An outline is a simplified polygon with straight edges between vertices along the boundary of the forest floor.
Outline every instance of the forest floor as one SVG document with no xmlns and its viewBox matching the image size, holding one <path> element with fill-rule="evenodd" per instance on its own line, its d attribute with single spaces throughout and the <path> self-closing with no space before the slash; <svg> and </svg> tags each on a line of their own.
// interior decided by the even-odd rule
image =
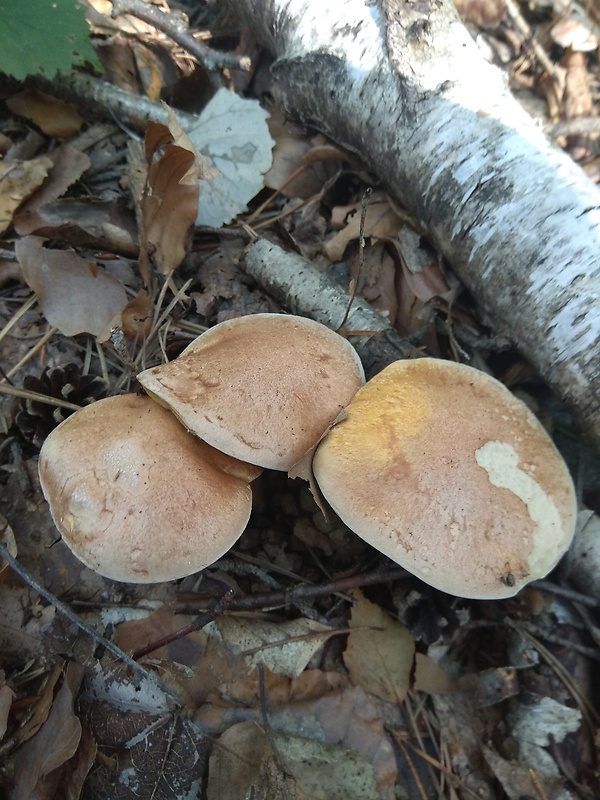
<svg viewBox="0 0 600 800">
<path fill-rule="evenodd" d="M 220 4 L 170 3 L 200 41 L 228 58 L 227 67 L 210 70 L 160 30 L 132 14 L 111 18 L 111 3 L 91 0 L 88 21 L 110 91 L 102 109 L 84 97 L 66 104 L 63 85 L 41 93 L 34 82 L 4 82 L 0 115 L 0 174 L 3 235 L 0 244 L 0 363 L 1 367 L 0 494 L 2 537 L 18 561 L 0 574 L 0 797 L 74 799 L 250 798 L 558 800 L 598 798 L 600 586 L 563 561 L 551 575 L 505 600 L 473 600 L 450 596 L 423 583 L 365 543 L 335 517 L 324 518 L 305 483 L 268 469 L 254 483 L 251 521 L 231 551 L 202 571 L 172 582 L 141 584 L 110 581 L 82 564 L 61 539 L 42 493 L 37 468 L 40 447 L 52 429 L 78 407 L 111 395 L 140 391 L 137 372 L 172 359 L 207 328 L 242 315 L 291 311 L 243 271 L 246 245 L 263 236 L 333 275 L 343 291 L 355 280 L 359 294 L 386 317 L 405 343 L 431 356 L 470 363 L 496 377 L 535 410 L 571 469 L 584 512 L 580 525 L 594 526 L 600 509 L 600 467 L 564 408 L 510 343 L 487 328 L 470 296 L 438 253 L 411 226 L 356 158 L 312 130 L 287 120 L 269 103 L 269 56 Z M 515 93 L 558 145 L 568 150 L 594 182 L 600 179 L 597 10 L 498 0 L 468 0 L 458 8 L 486 54 L 505 69 Z M 196 164 L 186 137 L 158 104 L 161 99 L 187 115 L 189 137 L 210 160 Z M 232 170 L 219 196 L 211 185 L 211 160 Z M 140 651 L 192 623 L 195 630 L 140 655 Z M 127 112 L 111 100 L 112 86 L 131 95 Z M 226 104 L 207 117 L 203 109 L 215 94 Z M 138 98 L 152 100 L 154 111 L 144 139 L 146 108 Z M 241 153 L 250 135 L 255 147 Z"/>
</svg>

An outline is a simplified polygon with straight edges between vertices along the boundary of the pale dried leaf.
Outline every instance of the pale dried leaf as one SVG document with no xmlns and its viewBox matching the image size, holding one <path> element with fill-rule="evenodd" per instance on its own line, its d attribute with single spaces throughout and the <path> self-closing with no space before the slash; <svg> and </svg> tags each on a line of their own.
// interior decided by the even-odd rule
<svg viewBox="0 0 600 800">
<path fill-rule="evenodd" d="M 413 666 L 415 647 L 414 641 L 408 629 L 391 618 L 388 613 L 375 604 L 367 600 L 359 591 L 354 591 L 353 596 L 356 601 L 352 609 L 350 621 L 351 631 L 344 656 L 344 662 L 349 671 L 352 684 L 361 686 L 366 690 L 385 700 L 396 703 L 403 699 L 410 685 L 410 677 Z"/>
<path fill-rule="evenodd" d="M 31 236 L 16 242 L 15 251 L 27 283 L 38 296 L 39 305 L 49 323 L 58 328 L 65 336 L 73 336 L 80 333 L 89 333 L 104 341 L 109 337 L 108 325 L 127 303 L 127 296 L 123 285 L 115 278 L 96 265 L 81 258 L 72 250 L 64 251 L 44 249 L 42 238 Z"/>
<path fill-rule="evenodd" d="M 362 800 L 377 800 L 378 794 L 373 768 L 365 758 L 355 751 L 320 743 L 310 739 L 286 735 L 271 730 L 269 737 L 255 722 L 244 722 L 234 726 L 224 733 L 210 758 L 207 794 L 208 800 L 235 800 L 250 796 L 257 800 Z"/>
<path fill-rule="evenodd" d="M 368 205 L 365 217 L 364 233 L 365 237 L 384 238 L 391 238 L 397 235 L 402 223 L 388 202 L 372 202 Z M 345 219 L 347 223 L 343 229 L 325 244 L 325 252 L 330 260 L 336 262 L 342 259 L 347 245 L 352 241 L 359 239 L 361 211 L 361 204 L 355 204 L 354 206 L 343 209 Z"/>
<path fill-rule="evenodd" d="M 329 633 L 332 629 L 313 620 L 303 619 L 279 623 L 258 619 L 244 619 L 226 616 L 218 619 L 216 623 L 225 643 L 246 660 L 249 666 L 263 662 L 271 672 L 291 677 L 298 677 L 304 670 L 313 656 L 327 639 L 326 635 L 311 636 L 315 633 Z"/>
<path fill-rule="evenodd" d="M 339 162 L 344 158 L 344 154 L 332 147 L 321 146 L 315 149 L 315 142 L 306 136 L 295 133 L 293 127 L 278 109 L 273 109 L 270 113 L 268 124 L 270 134 L 275 142 L 272 166 L 265 175 L 265 187 L 280 191 L 285 197 L 306 199 L 321 192 L 325 183 L 333 176 L 336 165 L 327 162 L 327 157 L 333 155 Z M 301 169 L 301 173 L 288 183 L 291 177 Z"/>
<path fill-rule="evenodd" d="M 16 210 L 26 198 L 30 196 L 44 181 L 53 165 L 51 160 L 46 155 L 26 161 L 19 161 L 8 159 L 0 162 L 0 233 L 6 231 L 11 224 L 13 215 Z"/>
<path fill-rule="evenodd" d="M 143 341 L 149 333 L 152 325 L 152 315 L 153 309 L 152 302 L 148 294 L 145 290 L 140 290 L 136 296 L 121 310 L 120 325 L 124 335 L 129 339 L 138 343 Z"/>
<path fill-rule="evenodd" d="M 48 718 L 36 735 L 24 744 L 18 752 L 15 761 L 15 800 L 31 800 L 38 784 L 47 775 L 61 766 L 75 754 L 81 737 L 81 724 L 73 709 L 74 702 L 73 691 L 66 679 L 55 698 Z"/>
<path fill-rule="evenodd" d="M 53 151 L 50 157 L 54 165 L 47 179 L 41 188 L 23 204 L 19 211 L 17 218 L 41 208 L 44 205 L 61 197 L 68 188 L 79 179 L 84 172 L 90 167 L 90 158 L 67 141 Z M 33 231 L 18 228 L 15 220 L 15 226 L 20 235 L 24 235 Z"/>
<path fill-rule="evenodd" d="M 146 177 L 146 187 L 140 202 L 142 222 L 141 239 L 141 262 L 142 273 L 146 282 L 148 256 L 152 256 L 160 273 L 168 277 L 185 258 L 188 235 L 197 215 L 199 194 L 198 169 L 195 151 L 173 144 L 173 134 L 167 126 L 157 123 L 151 123 L 146 131 L 145 146 L 148 169 Z"/>
<path fill-rule="evenodd" d="M 48 136 L 57 137 L 65 137 L 72 136 L 80 130 L 83 120 L 76 108 L 72 105 L 59 100 L 51 96 L 35 90 L 26 90 L 9 98 L 5 102 L 13 113 L 31 120 Z"/>
<path fill-rule="evenodd" d="M 133 218 L 128 212 L 115 202 L 90 198 L 62 198 L 46 203 L 38 209 L 32 209 L 27 202 L 23 210 L 19 210 L 14 219 L 15 230 L 22 236 L 32 234 L 47 239 L 67 239 L 73 247 L 82 247 L 122 254 L 134 258 L 138 256 L 137 232 Z M 33 199 L 37 202 L 39 192 L 36 192 Z M 45 191 L 45 185 L 41 191 Z"/>
<path fill-rule="evenodd" d="M 158 716 L 167 713 L 170 709 L 172 704 L 170 698 L 159 685 L 153 673 L 149 672 L 147 677 L 138 680 L 136 684 L 132 683 L 128 675 L 122 671 L 104 672 L 98 663 L 95 669 L 95 673 L 90 683 L 90 695 L 94 700 L 114 706 L 118 710 L 126 712 L 142 712 Z"/>
<path fill-rule="evenodd" d="M 455 681 L 451 679 L 443 669 L 428 656 L 417 652 L 415 659 L 415 665 L 414 690 L 424 692 L 428 694 L 437 694 L 457 691 L 457 685 Z"/>
<path fill-rule="evenodd" d="M 194 165 L 182 181 L 193 185 L 198 179 L 211 180 L 217 177 L 219 172 L 211 163 L 207 157 L 199 153 L 191 140 L 184 130 L 174 112 L 167 104 L 163 103 L 168 113 L 169 119 L 169 129 L 173 137 L 173 144 L 189 151 L 194 154 L 195 160 Z"/>
<path fill-rule="evenodd" d="M 268 115 L 255 100 L 242 98 L 226 89 L 219 89 L 204 109 L 197 123 L 187 134 L 199 153 L 205 155 L 220 174 L 213 180 L 201 180 L 201 195 L 196 224 L 218 228 L 229 222 L 246 209 L 247 203 L 264 187 L 264 174 L 271 166 L 273 141 L 269 134 L 266 120 Z"/>
<path fill-rule="evenodd" d="M 454 0 L 454 4 L 462 18 L 479 28 L 488 29 L 494 29 L 498 27 L 506 15 L 506 9 L 502 0 Z"/>
<path fill-rule="evenodd" d="M 18 550 L 13 530 L 4 516 L 0 513 L 0 539 L 7 548 L 10 555 L 16 558 Z M 7 568 L 8 564 L 2 559 L 0 559 L 0 574 Z"/>
<path fill-rule="evenodd" d="M 47 720 L 51 709 L 54 697 L 54 688 L 62 673 L 62 669 L 59 665 L 55 665 L 47 677 L 37 700 L 28 719 L 18 732 L 16 738 L 18 742 L 25 742 L 37 733 L 41 727 Z"/>
<path fill-rule="evenodd" d="M 4 670 L 0 670 L 0 742 L 5 734 L 7 729 L 8 717 L 15 694 L 13 690 L 9 686 L 5 684 L 5 675 Z"/>
</svg>

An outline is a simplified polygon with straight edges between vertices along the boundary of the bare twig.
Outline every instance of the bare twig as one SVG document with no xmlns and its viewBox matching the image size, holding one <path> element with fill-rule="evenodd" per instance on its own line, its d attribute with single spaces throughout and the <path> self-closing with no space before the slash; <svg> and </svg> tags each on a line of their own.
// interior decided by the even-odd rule
<svg viewBox="0 0 600 800">
<path fill-rule="evenodd" d="M 0 541 L 0 557 L 6 561 L 14 572 L 26 583 L 80 629 L 117 658 L 133 670 L 138 677 L 156 682 L 164 693 L 169 696 L 179 707 L 179 701 L 173 693 L 160 681 L 156 675 L 150 673 L 120 648 L 100 634 L 95 628 L 84 621 L 64 603 L 47 590 L 12 556 L 4 543 Z"/>
<path fill-rule="evenodd" d="M 191 633 L 199 630 L 225 612 L 232 602 L 234 595 L 233 590 L 228 590 L 214 605 L 205 612 L 199 615 L 188 625 L 155 641 L 148 645 L 135 651 L 132 655 L 133 660 L 138 660 L 144 656 L 162 647 L 180 639 Z"/>
<path fill-rule="evenodd" d="M 127 14 L 136 17 L 163 32 L 205 66 L 207 70 L 213 71 L 224 68 L 250 71 L 251 61 L 248 56 L 238 56 L 211 49 L 204 44 L 183 28 L 181 19 L 172 14 L 168 14 L 157 7 L 141 0 L 112 0 L 113 7 L 112 18 Z"/>
</svg>

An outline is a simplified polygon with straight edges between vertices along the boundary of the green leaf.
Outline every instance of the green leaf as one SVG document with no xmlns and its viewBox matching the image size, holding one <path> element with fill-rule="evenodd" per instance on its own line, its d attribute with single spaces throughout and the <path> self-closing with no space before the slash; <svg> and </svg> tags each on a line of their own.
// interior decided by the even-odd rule
<svg viewBox="0 0 600 800">
<path fill-rule="evenodd" d="M 0 71 L 22 81 L 28 74 L 42 73 L 51 79 L 58 70 L 69 70 L 74 65 L 89 61 L 96 65 L 97 60 L 89 39 L 89 30 L 85 16 L 85 5 L 75 0 L 0 0 Z"/>
</svg>

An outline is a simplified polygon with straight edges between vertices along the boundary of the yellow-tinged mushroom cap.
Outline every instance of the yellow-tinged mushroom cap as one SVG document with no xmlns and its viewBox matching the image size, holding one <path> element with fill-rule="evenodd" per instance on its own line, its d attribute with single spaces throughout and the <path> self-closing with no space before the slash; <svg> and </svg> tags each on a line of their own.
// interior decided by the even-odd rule
<svg viewBox="0 0 600 800">
<path fill-rule="evenodd" d="M 288 471 L 316 444 L 343 407 L 347 405 L 364 382 L 363 368 L 354 348 L 342 337 L 325 326 L 306 318 L 274 314 L 258 314 L 238 318 L 218 324 L 200 336 L 173 362 L 143 371 L 137 379 L 155 400 L 171 409 L 186 428 L 216 448 L 243 461 L 267 468 Z"/>
<path fill-rule="evenodd" d="M 214 562 L 232 547 L 245 528 L 251 511 L 251 492 L 249 483 L 261 470 L 220 453 L 187 432 L 171 413 L 147 397 L 125 395 L 107 398 L 85 407 L 68 418 L 51 433 L 42 447 L 39 463 L 41 485 L 55 523 L 67 545 L 86 566 L 111 579 L 128 582 L 145 583 L 171 580 L 191 574 Z"/>
<path fill-rule="evenodd" d="M 574 487 L 567 468 L 546 432 L 528 408 L 496 380 L 470 367 L 436 359 L 395 362 L 366 384 L 347 407 L 347 415 L 330 431 L 318 448 L 312 465 L 321 492 L 343 521 L 366 541 L 430 585 L 454 595 L 475 598 L 499 598 L 514 595 L 524 584 L 548 574 L 568 547 L 574 531 L 576 511 Z"/>
</svg>

